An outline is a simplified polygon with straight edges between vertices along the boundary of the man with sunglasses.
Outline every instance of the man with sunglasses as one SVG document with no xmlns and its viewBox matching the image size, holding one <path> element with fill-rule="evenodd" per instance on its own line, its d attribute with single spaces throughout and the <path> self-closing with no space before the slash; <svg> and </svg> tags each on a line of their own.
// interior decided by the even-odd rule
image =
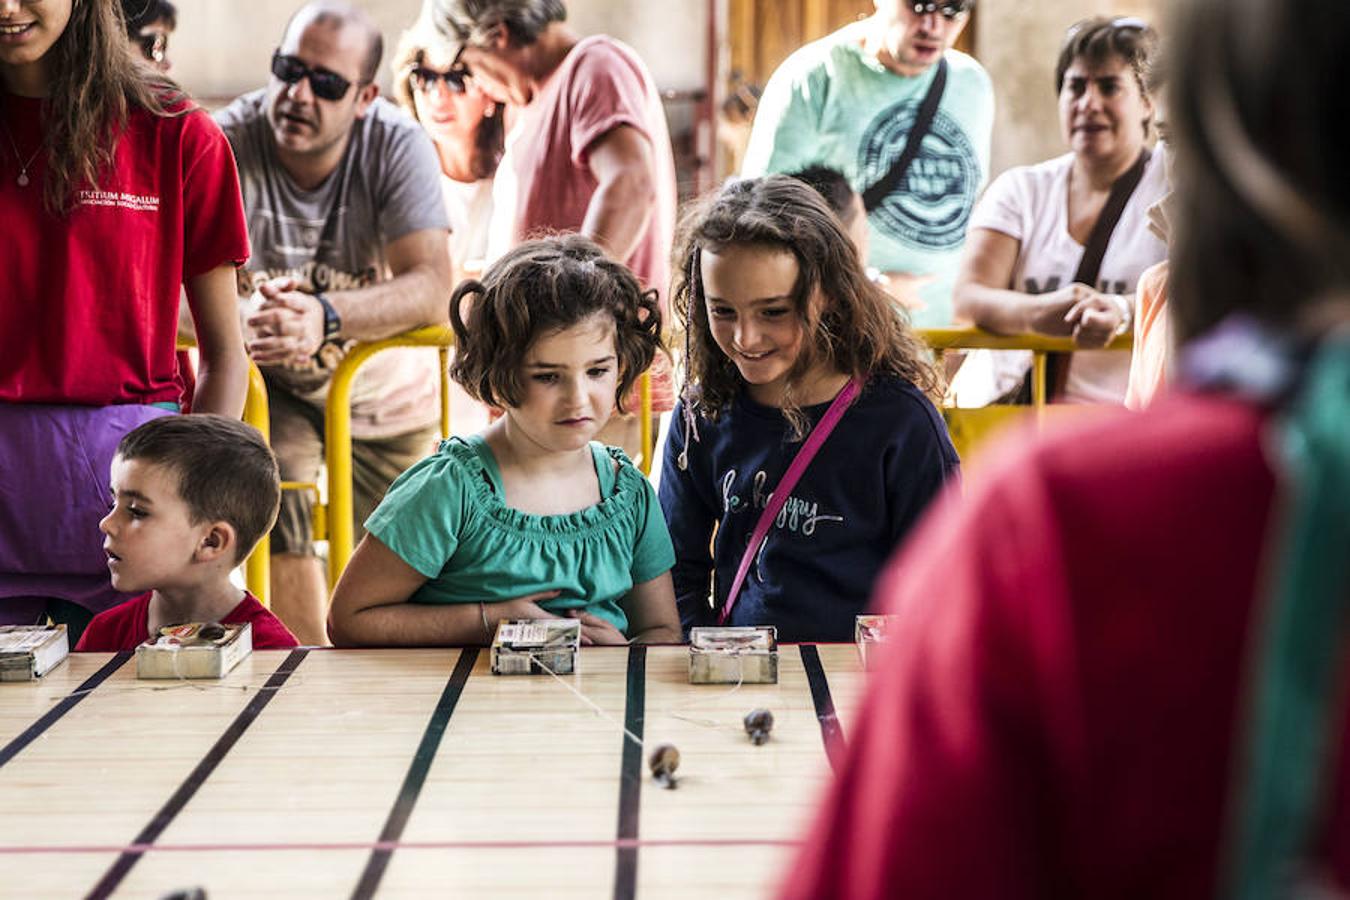
<svg viewBox="0 0 1350 900">
<path fill-rule="evenodd" d="M 384 338 L 426 324 L 445 322 L 451 281 L 446 214 L 437 189 L 440 173 L 434 148 L 420 126 L 380 97 L 373 81 L 383 52 L 380 32 L 364 13 L 338 0 L 318 0 L 296 12 L 271 60 L 271 80 L 266 88 L 243 96 L 216 115 L 237 158 L 253 254 L 239 280 L 248 352 L 263 371 L 269 394 L 272 442 L 285 481 L 316 482 L 324 456 L 324 404 L 333 370 L 353 342 Z M 399 349 L 382 352 L 360 370 L 353 391 L 352 418 L 355 519 L 358 529 L 395 477 L 434 446 L 439 405 L 436 351 Z M 271 540 L 273 609 L 304 644 L 326 644 L 327 593 L 323 568 L 312 547 L 311 498 L 304 491 L 286 491 Z"/>
<path fill-rule="evenodd" d="M 870 232 L 868 264 L 888 274 L 895 295 L 911 309 L 914 323 L 921 327 L 947 326 L 952 320 L 951 293 L 971 210 L 988 171 L 994 100 L 990 77 L 974 59 L 951 48 L 969 20 L 974 0 L 875 0 L 875 14 L 795 51 L 770 78 L 759 103 L 741 174 L 791 173 L 816 164 L 842 171 L 866 202 Z M 912 132 L 923 133 L 912 154 L 905 153 Z"/>
</svg>

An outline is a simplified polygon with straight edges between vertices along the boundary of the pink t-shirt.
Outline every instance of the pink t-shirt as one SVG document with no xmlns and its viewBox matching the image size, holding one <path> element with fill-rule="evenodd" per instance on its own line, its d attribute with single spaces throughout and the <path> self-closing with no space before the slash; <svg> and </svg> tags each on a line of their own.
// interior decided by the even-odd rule
<svg viewBox="0 0 1350 900">
<path fill-rule="evenodd" d="M 646 66 L 631 47 L 600 34 L 579 41 L 528 104 L 521 109 L 507 137 L 505 153 L 495 178 L 488 258 L 491 262 L 524 240 L 547 233 L 580 230 L 597 183 L 588 166 L 588 155 L 595 142 L 618 126 L 631 126 L 643 134 L 651 145 L 656 203 L 637 248 L 625 262 L 647 287 L 658 289 L 666 322 L 670 318 L 664 299 L 670 285 L 669 259 L 677 209 L 676 179 L 672 148 L 660 95 Z M 671 409 L 667 389 L 654 383 L 654 406 Z"/>
</svg>

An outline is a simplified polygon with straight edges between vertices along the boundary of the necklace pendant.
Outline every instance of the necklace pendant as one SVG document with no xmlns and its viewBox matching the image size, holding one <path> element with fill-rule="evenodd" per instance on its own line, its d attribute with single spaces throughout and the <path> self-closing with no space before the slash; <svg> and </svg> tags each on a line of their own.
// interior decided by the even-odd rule
<svg viewBox="0 0 1350 900">
<path fill-rule="evenodd" d="M 26 171 L 21 171 L 17 178 L 17 182 L 20 187 L 26 187 L 29 185 L 30 181 Z"/>
</svg>

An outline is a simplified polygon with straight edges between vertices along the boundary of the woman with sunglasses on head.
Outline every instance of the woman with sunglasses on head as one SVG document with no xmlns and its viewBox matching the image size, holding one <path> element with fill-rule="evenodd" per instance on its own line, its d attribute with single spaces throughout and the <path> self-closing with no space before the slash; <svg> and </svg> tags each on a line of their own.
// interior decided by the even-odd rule
<svg viewBox="0 0 1350 900">
<path fill-rule="evenodd" d="M 1176 178 L 1169 302 L 1181 350 L 1172 392 L 1140 413 L 1117 413 L 1007 454 L 966 497 L 936 512 L 883 578 L 875 601 L 899 617 L 850 732 L 847 758 L 784 896 L 1132 900 L 1327 898 L 1350 896 L 1350 565 L 1350 190 L 1344 84 L 1350 73 L 1350 5 L 1341 1 L 1193 0 L 1178 4 L 1167 91 Z"/>
<path fill-rule="evenodd" d="M 457 272 L 473 275 L 480 269 L 487 252 L 488 227 L 492 210 L 492 179 L 504 151 L 504 105 L 488 97 L 470 80 L 468 70 L 457 59 L 456 48 L 448 44 L 435 29 L 421 24 L 403 33 L 392 63 L 395 99 L 421 124 L 435 144 L 442 173 L 442 190 L 451 227 L 451 254 Z"/>
<path fill-rule="evenodd" d="M 1166 257 L 1166 245 L 1147 228 L 1147 211 L 1167 193 L 1163 154 L 1147 149 L 1153 106 L 1144 85 L 1144 74 L 1157 43 L 1154 31 L 1140 19 L 1089 19 L 1070 28 L 1055 66 L 1061 133 L 1071 152 L 1039 164 L 1011 169 L 994 181 L 975 208 L 954 295 L 956 314 L 993 333 L 1069 336 L 1085 350 L 1053 360 L 1052 399 L 1084 403 L 1123 403 L 1128 378 L 1129 353 L 1095 350 L 1131 328 L 1137 280 L 1143 271 Z M 1030 353 L 973 354 L 953 383 L 960 405 L 980 405 L 1017 392 L 1030 363 Z"/>
<path fill-rule="evenodd" d="M 134 51 L 152 63 L 161 71 L 168 72 L 172 65 L 167 54 L 168 39 L 177 26 L 177 8 L 168 0 L 121 0 L 127 35 Z"/>
<path fill-rule="evenodd" d="M 137 63 L 129 52 L 115 0 L 0 0 L 0 218 L 6 234 L 0 252 L 0 482 L 0 623 L 37 622 L 49 615 L 72 624 L 72 641 L 91 615 L 126 599 L 112 590 L 97 524 L 107 510 L 105 474 L 120 437 L 143 422 L 177 409 L 182 387 L 176 375 L 175 349 L 180 291 L 185 287 L 201 350 L 201 372 L 192 400 L 195 411 L 240 415 L 248 373 L 235 307 L 235 269 L 249 254 L 233 158 L 219 128 L 163 75 Z"/>
</svg>

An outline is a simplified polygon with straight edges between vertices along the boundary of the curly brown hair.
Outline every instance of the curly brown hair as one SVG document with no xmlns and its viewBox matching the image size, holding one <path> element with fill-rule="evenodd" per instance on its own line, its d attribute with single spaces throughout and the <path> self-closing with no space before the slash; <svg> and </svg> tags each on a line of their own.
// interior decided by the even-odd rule
<svg viewBox="0 0 1350 900">
<path fill-rule="evenodd" d="M 700 274 L 701 251 L 720 253 L 730 245 L 756 245 L 792 253 L 799 269 L 791 300 L 807 335 L 802 352 L 789 371 L 782 410 L 800 438 L 808 425 L 795 396 L 803 376 L 822 359 L 841 372 L 860 379 L 889 374 L 907 379 L 937 404 L 944 390 L 943 379 L 903 311 L 882 288 L 868 278 L 856 247 L 816 190 L 789 176 L 771 175 L 763 178 L 738 180 L 698 202 L 685 214 L 677 236 L 672 297 L 685 330 L 687 378 L 683 400 L 713 418 L 728 408 L 743 386 L 743 378 L 712 337 Z M 820 310 L 808 301 L 818 286 L 826 302 Z"/>
<path fill-rule="evenodd" d="M 116 145 L 127 124 L 130 109 L 135 105 L 157 116 L 179 116 L 194 108 L 177 84 L 131 53 L 128 47 L 121 3 L 116 0 L 87 0 L 73 4 L 69 21 L 60 37 L 47 52 L 52 61 L 48 100 L 43 109 L 48 166 L 44 186 L 44 205 L 57 216 L 68 211 L 77 186 L 86 184 L 95 188 L 112 161 Z"/>
<path fill-rule="evenodd" d="M 622 400 L 660 348 L 661 319 L 655 290 L 643 291 L 636 277 L 623 265 L 612 260 L 589 238 L 572 234 L 521 243 L 490 266 L 481 279 L 462 282 L 450 299 L 449 316 L 456 338 L 456 353 L 449 374 L 472 397 L 489 405 L 518 406 L 525 393 L 520 377 L 528 350 L 538 337 L 566 329 L 596 314 L 611 314 L 615 324 L 615 344 L 619 379 L 615 398 L 619 411 L 623 412 Z M 475 297 L 466 317 L 461 313 L 465 299 Z"/>
</svg>

